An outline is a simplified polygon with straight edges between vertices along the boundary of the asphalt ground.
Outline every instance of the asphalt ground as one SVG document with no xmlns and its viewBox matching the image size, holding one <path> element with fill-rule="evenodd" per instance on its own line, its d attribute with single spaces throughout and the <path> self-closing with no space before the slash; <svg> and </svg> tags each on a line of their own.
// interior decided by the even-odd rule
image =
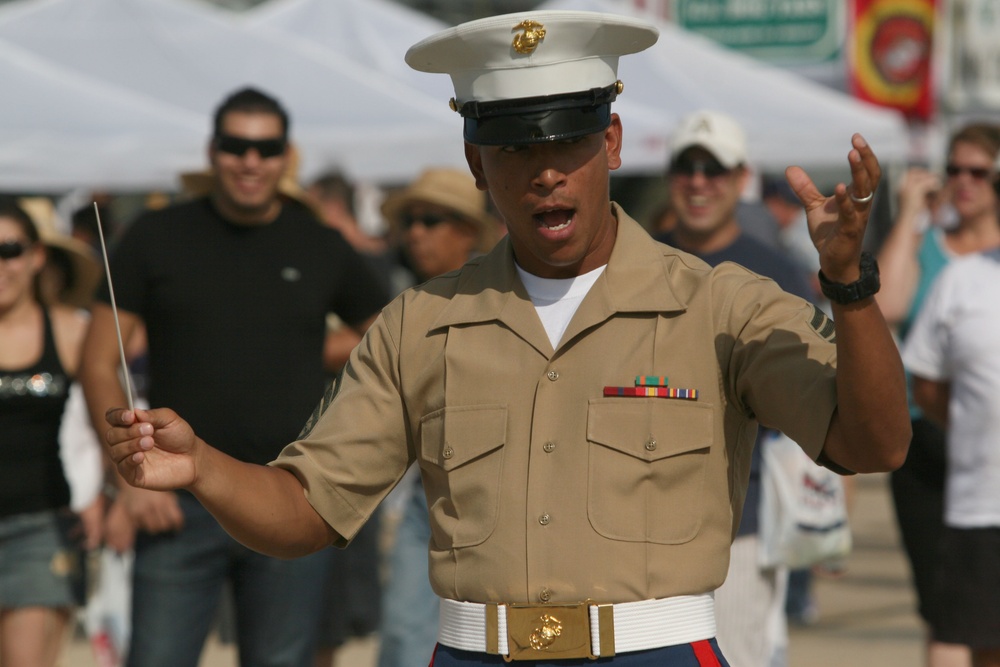
<svg viewBox="0 0 1000 667">
<path fill-rule="evenodd" d="M 867 475 L 856 478 L 851 518 L 854 547 L 851 555 L 846 559 L 844 572 L 837 576 L 814 577 L 814 592 L 819 617 L 811 625 L 790 628 L 789 667 L 902 667 L 923 665 L 923 630 L 915 609 L 915 600 L 906 559 L 901 549 L 889 492 L 887 475 Z M 374 667 L 377 648 L 377 637 L 350 641 L 337 655 L 335 667 Z M 76 636 L 67 648 L 61 664 L 65 667 L 99 667 L 86 638 Z M 234 667 L 238 664 L 234 649 L 211 637 L 199 667 Z"/>
</svg>

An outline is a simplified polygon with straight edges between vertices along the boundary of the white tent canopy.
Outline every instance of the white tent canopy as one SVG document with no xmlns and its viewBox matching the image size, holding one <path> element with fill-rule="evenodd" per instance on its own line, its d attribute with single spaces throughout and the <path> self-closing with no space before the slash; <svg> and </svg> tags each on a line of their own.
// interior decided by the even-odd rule
<svg viewBox="0 0 1000 667">
<path fill-rule="evenodd" d="M 412 177 L 429 161 L 448 164 L 465 164 L 455 118 L 447 106 L 358 61 L 305 48 L 288 39 L 247 32 L 226 12 L 184 0 L 31 0 L 0 7 L 0 42 L 76 74 L 82 81 L 105 81 L 105 90 L 127 91 L 187 123 L 193 114 L 205 119 L 198 141 L 176 146 L 188 155 L 184 169 L 198 169 L 205 165 L 204 148 L 210 129 L 209 116 L 224 95 L 244 85 L 255 85 L 279 97 L 292 116 L 292 135 L 301 155 L 301 176 L 307 177 L 334 165 L 354 177 L 375 180 L 404 180 Z M 141 180 L 137 174 L 151 170 L 159 176 L 164 168 L 154 148 L 158 141 L 155 131 L 144 138 L 134 135 L 118 137 L 122 141 L 137 140 L 131 150 L 118 153 L 130 163 L 121 167 Z M 54 104 L 50 116 L 52 127 L 72 126 L 74 118 L 93 111 Z M 82 179 L 79 184 L 115 188 L 126 183 L 96 176 Z M 34 187 L 60 187 L 66 180 L 40 177 Z M 9 111 L 0 111 L 0 125 L 16 132 Z M 32 157 L 44 172 L 45 153 L 40 148 Z M 117 107 L 109 103 L 102 111 L 110 124 Z M 55 86 L 49 96 L 60 95 Z M 164 134 L 171 125 L 165 118 Z"/>
<path fill-rule="evenodd" d="M 0 111 L 0 183 L 6 191 L 63 191 L 85 184 L 114 184 L 120 188 L 140 190 L 171 182 L 179 170 L 189 166 L 194 153 L 202 150 L 207 120 L 201 115 L 170 107 L 53 65 L 19 48 L 0 42 L 0 71 L 7 85 L 8 96 Z M 138 160 L 143 168 L 135 168 Z"/>
<path fill-rule="evenodd" d="M 211 112 L 226 93 L 249 83 L 275 94 L 292 113 L 292 135 L 301 155 L 300 174 L 304 181 L 333 166 L 354 178 L 378 182 L 407 181 L 428 164 L 463 166 L 460 118 L 446 107 L 453 92 L 448 77 L 411 71 L 402 60 L 407 47 L 443 27 L 442 23 L 387 0 L 275 0 L 241 16 L 192 0 L 20 0 L 0 7 L 0 75 L 13 82 L 11 100 L 0 108 L 0 189 L 62 190 L 72 185 L 107 189 L 175 187 L 177 172 L 204 167 Z M 621 59 L 620 73 L 626 89 L 614 107 L 624 120 L 623 173 L 660 173 L 667 159 L 668 137 L 680 116 L 703 107 L 730 112 L 747 126 L 753 165 L 767 171 L 795 163 L 810 167 L 844 167 L 850 133 L 862 131 L 885 163 L 906 159 L 908 141 L 905 123 L 897 113 L 862 103 L 790 73 L 757 62 L 669 24 L 659 23 L 661 38 L 651 50 Z M 629 7 L 604 0 L 555 0 L 546 7 L 629 13 Z"/>
<path fill-rule="evenodd" d="M 657 45 L 644 52 L 622 58 L 619 72 L 626 89 L 614 105 L 624 123 L 623 173 L 658 173 L 667 161 L 669 135 L 681 116 L 706 107 L 730 113 L 742 121 L 748 131 L 751 158 L 758 169 L 775 171 L 791 164 L 824 168 L 845 166 L 851 133 L 862 132 L 885 162 L 905 160 L 908 150 L 907 128 L 901 114 L 862 102 L 789 72 L 764 64 L 669 23 L 653 21 L 662 33 Z M 308 44 L 319 53 L 333 53 L 369 64 L 409 86 L 419 87 L 436 100 L 446 101 L 453 93 L 448 76 L 413 72 L 402 61 L 407 47 L 446 25 L 387 0 L 273 0 L 248 13 L 247 26 L 261 34 L 285 34 L 299 44 Z M 626 4 L 603 0 L 552 0 L 540 8 L 610 12 L 643 16 Z"/>
<path fill-rule="evenodd" d="M 621 58 L 618 75 L 626 87 L 616 103 L 627 135 L 637 131 L 646 138 L 640 145 L 646 149 L 624 157 L 633 161 L 632 168 L 662 170 L 668 157 L 667 141 L 654 141 L 657 136 L 666 140 L 681 117 L 699 109 L 713 109 L 727 113 L 738 119 L 747 131 L 750 160 L 761 171 L 776 171 L 794 163 L 807 168 L 846 167 L 851 135 L 861 131 L 884 164 L 906 160 L 909 142 L 907 127 L 900 113 L 869 104 L 723 47 L 673 24 L 653 21 L 661 31 L 659 41 L 649 50 Z M 539 8 L 611 12 L 648 17 L 608 0 L 551 0 Z M 632 102 L 648 111 L 635 119 L 627 112 Z M 654 126 L 649 126 L 650 110 L 656 110 Z"/>
<path fill-rule="evenodd" d="M 271 0 L 245 12 L 244 24 L 250 32 L 289 37 L 305 48 L 319 49 L 318 54 L 330 53 L 362 63 L 423 92 L 446 108 L 447 101 L 454 93 L 448 76 L 415 71 L 405 63 L 404 56 L 409 47 L 422 39 L 448 27 L 445 23 L 392 0 Z"/>
</svg>

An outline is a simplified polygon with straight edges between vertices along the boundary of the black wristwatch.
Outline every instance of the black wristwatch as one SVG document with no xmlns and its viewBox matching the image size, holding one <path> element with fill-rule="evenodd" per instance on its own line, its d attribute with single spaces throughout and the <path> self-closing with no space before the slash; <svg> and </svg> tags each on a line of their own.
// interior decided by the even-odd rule
<svg viewBox="0 0 1000 667">
<path fill-rule="evenodd" d="M 858 280 L 849 284 L 838 283 L 829 281 L 820 270 L 819 279 L 822 293 L 832 302 L 843 305 L 850 304 L 874 295 L 880 290 L 880 282 L 878 265 L 873 255 L 866 251 L 861 253 L 860 264 L 860 276 Z"/>
</svg>

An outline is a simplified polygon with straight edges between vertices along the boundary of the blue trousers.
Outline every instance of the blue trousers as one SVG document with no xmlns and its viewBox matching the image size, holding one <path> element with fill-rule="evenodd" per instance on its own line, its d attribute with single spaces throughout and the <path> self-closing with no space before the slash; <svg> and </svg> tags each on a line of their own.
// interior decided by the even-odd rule
<svg viewBox="0 0 1000 667">
<path fill-rule="evenodd" d="M 704 642 L 699 642 L 700 646 L 688 644 L 634 652 L 593 660 L 587 658 L 552 661 L 534 661 L 523 663 L 532 667 L 583 667 L 589 665 L 610 665 L 626 667 L 730 667 L 721 652 L 715 639 Z M 484 667 L 488 665 L 502 665 L 506 664 L 502 656 L 463 651 L 438 644 L 431 667 Z"/>
<path fill-rule="evenodd" d="M 428 571 L 428 547 L 431 535 L 425 497 L 418 479 L 409 490 L 411 495 L 406 499 L 389 558 L 390 571 L 388 581 L 383 589 L 382 618 L 379 634 L 380 641 L 378 667 L 427 667 L 436 644 L 439 621 L 439 602 L 430 585 Z"/>
<path fill-rule="evenodd" d="M 131 643 L 127 660 L 128 667 L 196 667 L 227 581 L 232 583 L 235 603 L 240 663 L 241 667 L 313 667 L 319 615 L 324 603 L 324 586 L 332 552 L 328 549 L 300 559 L 284 560 L 264 556 L 242 546 L 229 536 L 195 498 L 186 492 L 178 495 L 185 522 L 181 531 L 153 535 L 141 534 L 137 537 L 133 575 Z"/>
</svg>

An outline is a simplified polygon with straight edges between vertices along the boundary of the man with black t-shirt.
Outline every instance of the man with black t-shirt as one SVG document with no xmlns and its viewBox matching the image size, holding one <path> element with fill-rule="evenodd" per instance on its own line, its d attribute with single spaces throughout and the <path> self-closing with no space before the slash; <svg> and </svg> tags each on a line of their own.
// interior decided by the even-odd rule
<svg viewBox="0 0 1000 667">
<path fill-rule="evenodd" d="M 154 404 L 177 405 L 232 456 L 245 462 L 264 463 L 276 457 L 283 443 L 294 438 L 323 394 L 326 378 L 322 360 L 326 315 L 333 312 L 362 334 L 387 300 L 370 268 L 337 232 L 320 224 L 308 209 L 279 195 L 279 182 L 288 162 L 288 116 L 277 101 L 251 88 L 230 95 L 216 111 L 214 133 L 208 148 L 214 183 L 210 196 L 144 215 L 130 227 L 111 261 L 123 339 L 144 324 L 148 335 L 150 399 Z M 264 557 L 234 542 L 191 494 L 123 488 L 109 514 L 109 544 L 124 550 L 136 535 L 130 666 L 196 666 L 225 582 L 233 583 L 241 664 L 310 665 L 314 651 L 316 618 L 324 603 L 322 586 L 316 585 L 329 571 L 327 550 L 295 562 Z M 125 401 L 118 378 L 119 355 L 107 287 L 94 308 L 81 374 L 94 424 L 104 424 L 104 411 Z"/>
</svg>

